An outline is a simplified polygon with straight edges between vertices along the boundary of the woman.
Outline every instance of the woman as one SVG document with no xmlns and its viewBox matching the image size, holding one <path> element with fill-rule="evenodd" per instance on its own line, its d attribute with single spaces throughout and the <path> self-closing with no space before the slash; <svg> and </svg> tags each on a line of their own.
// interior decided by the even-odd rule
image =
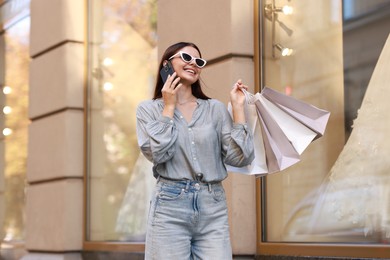
<svg viewBox="0 0 390 260">
<path fill-rule="evenodd" d="M 240 80 L 236 82 L 230 93 L 230 97 L 233 110 L 233 122 L 224 104 L 208 97 L 202 92 L 199 77 L 202 69 L 207 63 L 202 59 L 199 48 L 193 43 L 180 42 L 169 47 L 163 55 L 159 67 L 159 71 L 170 62 L 174 70 L 164 83 L 160 76 L 157 81 L 153 100 L 143 101 L 137 109 L 137 132 L 139 145 L 142 152 L 153 164 L 153 174 L 157 178 L 156 191 L 152 198 L 148 221 L 146 241 L 145 259 L 231 259 L 232 255 L 230 241 L 226 200 L 224 190 L 221 183 L 227 176 L 225 164 L 241 167 L 250 164 L 254 157 L 252 137 L 247 129 L 244 110 L 245 97 L 240 88 L 248 89 Z"/>
</svg>

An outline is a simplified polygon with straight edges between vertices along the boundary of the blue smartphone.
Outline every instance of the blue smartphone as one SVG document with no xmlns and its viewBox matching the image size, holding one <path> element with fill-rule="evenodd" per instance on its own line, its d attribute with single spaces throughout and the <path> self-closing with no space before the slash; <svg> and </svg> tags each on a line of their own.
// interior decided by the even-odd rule
<svg viewBox="0 0 390 260">
<path fill-rule="evenodd" d="M 174 70 L 170 61 L 168 61 L 163 67 L 160 71 L 160 75 L 164 83 L 165 83 L 168 77 L 168 75 L 172 75 L 174 72 Z"/>
</svg>

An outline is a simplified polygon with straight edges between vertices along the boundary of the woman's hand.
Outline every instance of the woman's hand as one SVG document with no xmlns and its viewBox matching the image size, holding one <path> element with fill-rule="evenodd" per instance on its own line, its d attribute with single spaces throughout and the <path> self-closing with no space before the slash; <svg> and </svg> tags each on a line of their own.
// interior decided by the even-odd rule
<svg viewBox="0 0 390 260">
<path fill-rule="evenodd" d="M 231 91 L 230 94 L 230 98 L 232 106 L 243 106 L 245 103 L 245 95 L 241 89 L 247 90 L 248 88 L 247 86 L 243 84 L 241 79 L 239 79 L 233 86 Z"/>
<path fill-rule="evenodd" d="M 231 91 L 230 94 L 230 98 L 233 111 L 233 122 L 242 124 L 246 123 L 246 121 L 244 108 L 246 97 L 245 99 L 245 95 L 242 90 L 242 89 L 247 90 L 248 88 L 247 86 L 243 84 L 241 79 L 239 79 L 233 86 Z"/>
<path fill-rule="evenodd" d="M 175 72 L 171 75 L 169 75 L 166 81 L 163 86 L 162 90 L 161 90 L 164 103 L 164 105 L 163 116 L 167 116 L 173 118 L 175 106 L 176 106 L 176 94 L 182 85 L 183 84 L 179 83 L 180 79 L 179 77 L 176 77 L 176 72 Z"/>
</svg>

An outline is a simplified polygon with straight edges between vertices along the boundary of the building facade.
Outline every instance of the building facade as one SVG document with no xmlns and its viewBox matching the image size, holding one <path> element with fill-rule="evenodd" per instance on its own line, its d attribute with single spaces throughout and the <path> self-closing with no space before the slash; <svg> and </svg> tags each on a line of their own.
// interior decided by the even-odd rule
<svg viewBox="0 0 390 260">
<path fill-rule="evenodd" d="M 143 258 L 146 218 L 150 196 L 155 181 L 151 173 L 151 164 L 139 153 L 135 131 L 135 109 L 140 101 L 151 97 L 157 75 L 157 63 L 166 47 L 178 41 L 189 41 L 197 44 L 208 63 L 202 73 L 202 85 L 207 94 L 228 104 L 230 87 L 240 77 L 254 94 L 266 86 L 331 112 L 325 135 L 311 144 L 303 154 L 299 163 L 279 173 L 262 177 L 233 173 L 224 181 L 228 202 L 233 252 L 236 258 L 269 259 L 288 257 L 337 258 L 390 258 L 390 214 L 387 140 L 383 137 L 390 127 L 386 117 L 385 84 L 387 75 L 383 70 L 390 51 L 389 35 L 390 1 L 290 0 L 166 0 L 162 1 L 118 0 L 15 0 L 0 2 L 2 16 L 0 78 L 1 89 L 0 102 L 3 112 L 0 117 L 0 213 L 2 257 L 6 259 L 137 259 Z"/>
</svg>

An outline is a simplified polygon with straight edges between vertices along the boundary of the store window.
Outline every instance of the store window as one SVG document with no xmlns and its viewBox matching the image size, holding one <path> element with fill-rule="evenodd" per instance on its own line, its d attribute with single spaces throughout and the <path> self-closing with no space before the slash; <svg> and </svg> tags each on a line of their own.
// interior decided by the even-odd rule
<svg viewBox="0 0 390 260">
<path fill-rule="evenodd" d="M 294 97 L 330 111 L 331 115 L 325 134 L 321 139 L 315 140 L 303 154 L 301 162 L 280 173 L 261 178 L 262 211 L 261 220 L 261 238 L 264 248 L 273 243 L 281 243 L 285 245 L 299 245 L 314 243 L 321 245 L 340 243 L 344 245 L 361 244 L 388 245 L 390 240 L 389 180 L 387 170 L 383 168 L 387 161 L 386 156 L 380 154 L 383 145 L 377 139 L 364 136 L 363 130 L 358 130 L 352 140 L 348 139 L 349 132 L 345 125 L 345 107 L 344 96 L 343 23 L 343 1 L 335 0 L 298 0 L 264 0 L 259 2 L 261 41 L 261 85 L 271 87 Z M 365 13 L 366 7 L 383 6 L 383 1 L 365 1 L 344 1 L 344 19 L 351 19 Z M 368 118 L 360 118 L 357 127 L 370 124 Z M 361 100 L 355 100 L 359 105 L 356 109 L 368 110 L 361 106 Z M 355 59 L 363 50 L 355 50 Z M 370 96 L 373 102 L 376 97 Z M 331 250 L 325 254 L 333 254 Z M 389 120 L 384 115 L 383 120 Z"/>
<path fill-rule="evenodd" d="M 87 173 L 87 201 L 86 240 L 93 242 L 143 242 L 145 238 L 146 220 L 149 204 L 149 198 L 154 181 L 151 171 L 151 163 L 141 155 L 137 144 L 135 111 L 139 101 L 152 98 L 156 75 L 157 61 L 156 14 L 157 0 L 90 0 L 88 4 L 89 15 L 88 30 L 88 69 L 89 73 L 88 90 L 88 111 L 87 150 L 88 154 Z"/>
<path fill-rule="evenodd" d="M 358 19 L 364 16 L 366 16 L 373 13 L 377 13 L 383 8 L 388 8 L 389 2 L 388 0 L 368 0 L 370 1 L 364 0 L 343 0 L 343 17 L 345 21 L 353 20 L 354 19 Z"/>
<path fill-rule="evenodd" d="M 319 107 L 331 111 L 332 115 L 328 124 L 325 136 L 311 144 L 307 150 L 303 153 L 301 162 L 287 169 L 283 173 L 266 177 L 262 184 L 267 186 L 264 203 L 266 207 L 264 221 L 265 236 L 263 240 L 272 242 L 289 241 L 329 241 L 326 232 L 318 234 L 317 230 L 311 231 L 320 225 L 312 218 L 310 207 L 315 207 L 314 194 L 321 185 L 341 150 L 344 144 L 343 75 L 341 6 L 340 1 L 333 1 L 323 0 L 314 2 L 309 0 L 298 1 L 276 0 L 263 1 L 264 6 L 263 31 L 263 70 L 262 85 L 267 86 Z M 284 7 L 288 12 L 276 10 Z M 307 223 L 313 223 L 313 227 L 309 228 Z"/>
<path fill-rule="evenodd" d="M 28 93 L 29 87 L 28 83 L 29 73 L 29 46 L 30 18 L 29 9 L 30 1 L 26 0 L 22 1 L 10 1 L 3 3 L 0 7 L 0 22 L 1 26 L 0 37 L 0 85 L 1 89 L 0 96 L 0 200 L 0 237 L 3 241 L 3 243 L 16 242 L 24 240 L 25 222 L 24 223 L 27 150 L 28 128 L 29 121 L 28 116 Z"/>
<path fill-rule="evenodd" d="M 353 121 L 357 116 L 357 112 L 360 107 L 370 79 L 383 46 L 389 33 L 390 7 L 390 0 L 343 0 L 343 15 L 344 47 L 344 57 L 346 57 L 344 61 L 345 107 L 345 119 L 346 131 L 348 136 L 352 130 Z M 348 46 L 356 46 L 356 42 L 359 42 L 359 48 L 352 48 Z"/>
</svg>

